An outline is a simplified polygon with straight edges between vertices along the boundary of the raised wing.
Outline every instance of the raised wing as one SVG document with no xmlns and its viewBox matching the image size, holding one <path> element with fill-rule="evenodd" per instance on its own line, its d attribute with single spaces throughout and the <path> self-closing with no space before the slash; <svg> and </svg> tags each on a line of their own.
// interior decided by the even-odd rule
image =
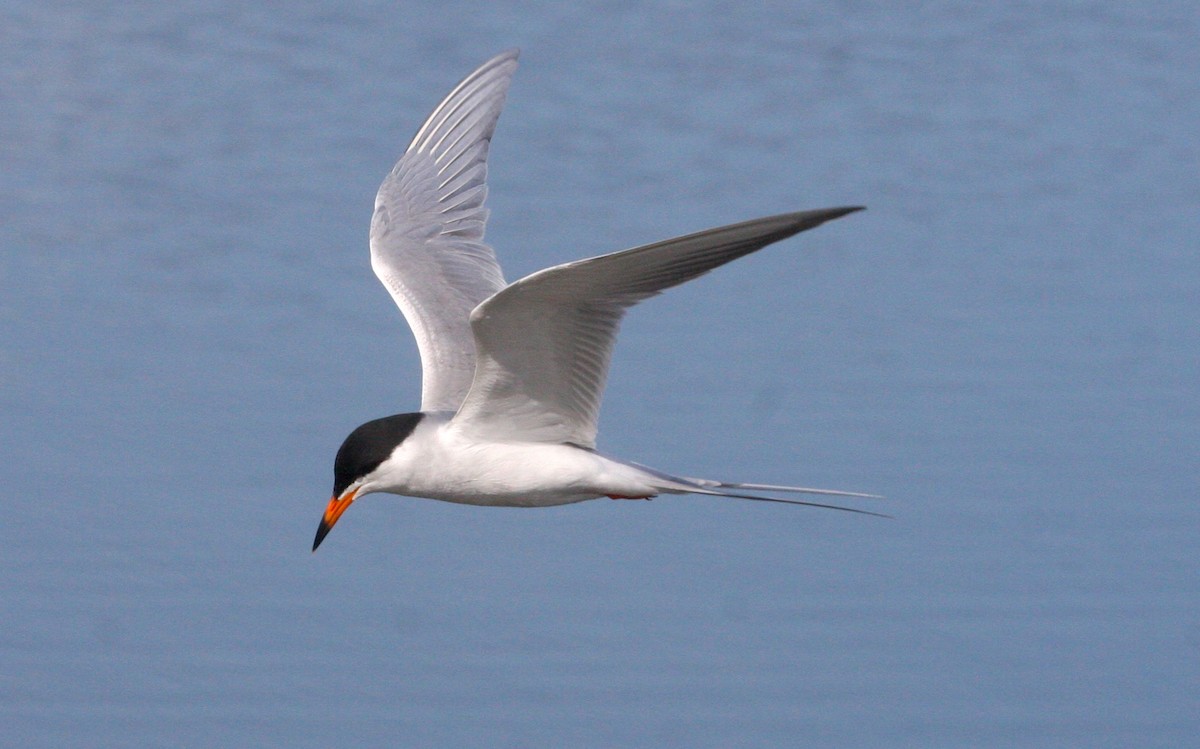
<svg viewBox="0 0 1200 749">
<path fill-rule="evenodd" d="M 379 189 L 370 231 L 371 265 L 402 311 L 414 334 L 421 357 L 423 374 L 421 411 L 457 411 L 472 381 L 475 368 L 475 346 L 468 323 L 471 309 L 506 285 L 493 250 L 482 241 L 488 212 L 485 206 L 488 147 L 517 62 L 518 50 L 511 50 L 494 57 L 468 76 L 437 106 Z"/>
<path fill-rule="evenodd" d="M 479 438 L 564 443 L 594 448 L 599 409 L 617 329 L 626 310 L 638 302 L 777 241 L 860 209 L 844 207 L 779 215 L 718 228 L 633 249 L 553 267 L 518 280 L 478 306 L 471 315 L 478 359 L 474 382 L 454 421 L 461 430 Z"/>
</svg>

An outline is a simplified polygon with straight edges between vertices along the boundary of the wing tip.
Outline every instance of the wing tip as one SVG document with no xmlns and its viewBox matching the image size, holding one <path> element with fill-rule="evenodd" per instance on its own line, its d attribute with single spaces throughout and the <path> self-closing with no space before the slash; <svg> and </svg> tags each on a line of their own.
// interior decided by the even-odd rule
<svg viewBox="0 0 1200 749">
<path fill-rule="evenodd" d="M 814 228 L 826 222 L 838 219 L 853 213 L 866 210 L 866 206 L 844 206 L 803 211 L 787 214 L 795 223 L 799 231 Z"/>
<path fill-rule="evenodd" d="M 463 122 L 472 108 L 490 97 L 497 102 L 489 124 L 480 138 L 490 141 L 491 133 L 507 95 L 508 88 L 518 66 L 519 48 L 513 47 L 498 53 L 479 65 L 459 82 L 439 103 L 428 116 L 410 142 L 404 153 L 437 151 L 449 131 Z M 451 146 L 458 143 L 458 139 L 451 139 Z"/>
</svg>

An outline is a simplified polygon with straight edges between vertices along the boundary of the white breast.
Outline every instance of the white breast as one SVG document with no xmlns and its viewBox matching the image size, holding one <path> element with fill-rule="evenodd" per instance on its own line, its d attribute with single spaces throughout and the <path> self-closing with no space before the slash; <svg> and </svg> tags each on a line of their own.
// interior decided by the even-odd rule
<svg viewBox="0 0 1200 749">
<path fill-rule="evenodd" d="M 569 445 L 519 442 L 487 442 L 474 440 L 450 424 L 450 414 L 429 414 L 363 487 L 363 493 L 384 492 L 474 505 L 535 507 L 567 504 L 608 495 L 647 496 L 658 493 L 647 481 L 650 477 L 631 466 L 610 460 L 594 452 Z"/>
</svg>

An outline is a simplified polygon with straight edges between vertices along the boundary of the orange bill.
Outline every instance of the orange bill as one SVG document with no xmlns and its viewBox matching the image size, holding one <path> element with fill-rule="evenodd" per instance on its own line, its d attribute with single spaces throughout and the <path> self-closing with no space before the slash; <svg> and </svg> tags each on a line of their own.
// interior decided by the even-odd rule
<svg viewBox="0 0 1200 749">
<path fill-rule="evenodd" d="M 356 492 L 352 491 L 344 494 L 340 497 L 332 497 L 324 513 L 316 534 L 312 549 L 314 553 L 325 537 L 354 500 Z"/>
</svg>

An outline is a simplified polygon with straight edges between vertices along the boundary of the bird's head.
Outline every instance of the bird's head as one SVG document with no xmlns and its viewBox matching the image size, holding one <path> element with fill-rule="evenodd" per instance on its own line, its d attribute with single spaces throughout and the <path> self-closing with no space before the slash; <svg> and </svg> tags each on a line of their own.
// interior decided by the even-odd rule
<svg viewBox="0 0 1200 749">
<path fill-rule="evenodd" d="M 332 496 L 319 525 L 312 548 L 314 552 L 344 512 L 357 497 L 377 490 L 374 479 L 377 471 L 396 449 L 413 431 L 423 416 L 420 412 L 390 416 L 370 421 L 359 426 L 346 438 L 337 453 L 334 465 L 334 483 Z"/>
</svg>

